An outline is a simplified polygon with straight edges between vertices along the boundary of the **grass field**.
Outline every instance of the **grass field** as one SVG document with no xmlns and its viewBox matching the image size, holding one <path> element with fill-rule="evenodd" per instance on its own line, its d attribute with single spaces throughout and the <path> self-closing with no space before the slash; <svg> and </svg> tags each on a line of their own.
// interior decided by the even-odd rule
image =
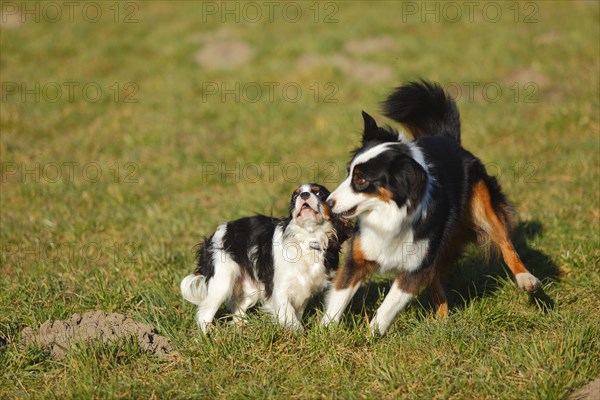
<svg viewBox="0 0 600 400">
<path fill-rule="evenodd" d="M 381 2 L 220 3 L 214 2 L 85 2 L 71 7 L 62 2 L 2 2 L 0 53 L 2 96 L 0 115 L 1 141 L 0 398 L 379 398 L 567 399 L 573 391 L 600 376 L 600 246 L 599 6 L 597 2 L 476 2 L 472 10 L 462 3 Z M 317 180 L 332 189 L 343 179 L 349 151 L 359 142 L 362 109 L 377 117 L 378 103 L 392 87 L 418 76 L 441 82 L 456 97 L 462 116 L 464 146 L 479 155 L 502 184 L 519 213 L 514 239 L 527 267 L 543 281 L 545 295 L 531 297 L 517 290 L 501 261 L 488 261 L 472 247 L 446 285 L 452 305 L 448 319 L 435 319 L 427 292 L 398 317 L 385 338 L 368 338 L 367 322 L 387 289 L 385 278 L 375 277 L 356 296 L 340 327 L 324 331 L 317 326 L 322 300 L 318 297 L 304 321 L 304 334 L 287 333 L 257 311 L 241 331 L 220 322 L 209 338 L 203 337 L 192 320 L 194 308 L 179 296 L 178 282 L 193 269 L 194 246 L 221 222 L 256 213 L 285 215 L 290 192 L 300 183 Z M 19 346 L 22 329 L 90 310 L 116 311 L 153 325 L 173 342 L 182 355 L 165 360 L 139 351 L 137 345 L 90 345 L 55 361 L 44 348 Z"/>
</svg>

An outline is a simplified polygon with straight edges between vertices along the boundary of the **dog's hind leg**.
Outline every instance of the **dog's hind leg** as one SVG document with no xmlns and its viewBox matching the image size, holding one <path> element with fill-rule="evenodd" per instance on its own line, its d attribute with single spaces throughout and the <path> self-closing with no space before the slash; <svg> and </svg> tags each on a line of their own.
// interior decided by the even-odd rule
<svg viewBox="0 0 600 400">
<path fill-rule="evenodd" d="M 247 310 L 258 302 L 260 298 L 260 289 L 252 280 L 252 279 L 246 276 L 242 276 L 238 281 L 234 290 L 234 294 L 230 300 L 228 306 L 233 316 L 232 323 L 236 325 L 241 325 L 245 320 Z"/>
<path fill-rule="evenodd" d="M 436 309 L 436 313 L 441 317 L 446 317 L 448 313 L 448 304 L 446 296 L 441 281 L 439 273 L 435 272 L 433 276 L 430 284 L 429 285 L 429 289 L 433 299 L 434 305 Z"/>
<path fill-rule="evenodd" d="M 474 224 L 488 236 L 499 248 L 505 262 L 513 274 L 519 288 L 532 293 L 541 287 L 541 281 L 529 272 L 523 264 L 512 243 L 509 236 L 509 228 L 507 219 L 501 213 L 503 209 L 507 209 L 508 205 L 501 203 L 493 206 L 489 188 L 484 181 L 480 181 L 474 185 L 473 192 L 471 199 L 471 207 L 473 220 Z"/>
<path fill-rule="evenodd" d="M 223 303 L 231 297 L 233 292 L 235 282 L 240 274 L 240 268 L 237 263 L 233 262 L 228 256 L 224 255 L 225 259 L 223 263 L 216 263 L 214 276 L 208 281 L 206 298 L 198 307 L 196 314 L 196 321 L 201 330 L 206 334 L 211 326 L 215 315 Z"/>
</svg>

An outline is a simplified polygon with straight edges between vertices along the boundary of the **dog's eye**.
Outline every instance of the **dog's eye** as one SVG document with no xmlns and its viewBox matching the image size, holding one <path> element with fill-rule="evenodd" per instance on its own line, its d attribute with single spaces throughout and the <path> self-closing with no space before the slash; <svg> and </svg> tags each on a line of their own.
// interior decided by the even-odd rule
<svg viewBox="0 0 600 400">
<path fill-rule="evenodd" d="M 369 181 L 362 177 L 355 177 L 354 180 L 354 184 L 357 190 L 362 190 L 366 189 L 369 184 Z"/>
</svg>

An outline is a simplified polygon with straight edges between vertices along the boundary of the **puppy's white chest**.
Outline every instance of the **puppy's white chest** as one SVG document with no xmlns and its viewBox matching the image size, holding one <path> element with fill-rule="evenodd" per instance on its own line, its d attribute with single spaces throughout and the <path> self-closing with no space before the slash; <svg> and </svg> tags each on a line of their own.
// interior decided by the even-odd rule
<svg viewBox="0 0 600 400">
<path fill-rule="evenodd" d="M 326 248 L 326 234 L 321 237 L 317 235 L 308 236 L 287 241 L 283 247 L 279 265 L 277 265 L 278 284 L 285 288 L 291 296 L 301 299 L 308 298 L 317 291 L 324 287 L 327 282 L 327 276 L 324 264 L 324 256 Z"/>
<path fill-rule="evenodd" d="M 296 310 L 302 310 L 311 297 L 326 286 L 328 279 L 324 264 L 325 255 L 329 239 L 324 229 L 314 230 L 308 230 L 292 225 L 287 228 L 285 232 L 276 232 L 274 240 L 275 265 L 274 282 L 274 301 L 281 301 L 286 298 Z"/>
<path fill-rule="evenodd" d="M 300 250 L 300 254 L 298 262 L 294 265 L 297 275 L 297 279 L 310 285 L 313 281 L 319 281 L 325 278 L 324 257 L 327 242 L 325 241 L 326 237 L 324 234 L 324 238 L 318 237 L 309 237 L 298 243 Z"/>
</svg>

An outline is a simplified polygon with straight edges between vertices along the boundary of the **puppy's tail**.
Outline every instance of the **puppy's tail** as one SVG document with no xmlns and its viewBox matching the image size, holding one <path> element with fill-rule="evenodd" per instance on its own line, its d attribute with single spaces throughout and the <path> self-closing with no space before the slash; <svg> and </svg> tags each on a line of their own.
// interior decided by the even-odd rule
<svg viewBox="0 0 600 400">
<path fill-rule="evenodd" d="M 183 279 L 180 285 L 181 295 L 182 293 L 183 298 L 193 304 L 200 305 L 207 296 L 207 289 L 206 278 L 202 275 L 190 274 Z"/>
<path fill-rule="evenodd" d="M 454 100 L 449 96 L 439 84 L 422 80 L 418 82 L 410 82 L 395 89 L 382 104 L 384 115 L 402 124 L 408 129 L 415 139 L 424 136 L 445 136 L 460 142 L 460 116 Z"/>
</svg>

